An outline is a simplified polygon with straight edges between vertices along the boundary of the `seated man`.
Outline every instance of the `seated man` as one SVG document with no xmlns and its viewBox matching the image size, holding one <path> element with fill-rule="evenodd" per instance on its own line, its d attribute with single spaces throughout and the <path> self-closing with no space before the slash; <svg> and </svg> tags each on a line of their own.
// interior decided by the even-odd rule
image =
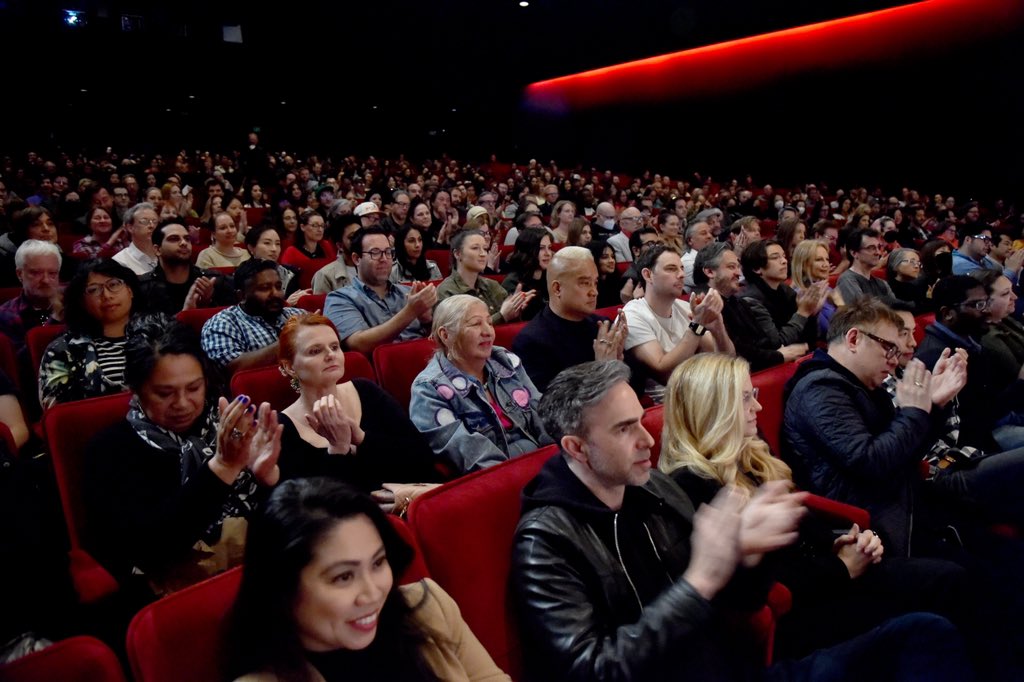
<svg viewBox="0 0 1024 682">
<path fill-rule="evenodd" d="M 31 239 L 23 241 L 15 253 L 16 276 L 21 283 L 22 291 L 20 295 L 0 305 L 0 332 L 8 336 L 12 342 L 16 352 L 20 353 L 25 347 L 25 336 L 30 329 L 39 326 L 59 323 L 63 316 L 61 290 L 59 284 L 59 275 L 62 259 L 58 247 L 50 242 Z"/>
<path fill-rule="evenodd" d="M 685 272 L 684 286 L 687 292 L 692 292 L 696 289 L 694 263 L 698 253 L 701 249 L 716 241 L 707 222 L 695 220 L 688 225 L 684 233 L 684 237 L 687 250 L 682 256 L 682 261 Z"/>
<path fill-rule="evenodd" d="M 597 297 L 597 270 L 591 253 L 587 248 L 570 246 L 561 249 L 553 256 L 547 270 L 549 304 L 517 334 L 512 345 L 512 351 L 522 360 L 525 370 L 537 389 L 543 393 L 556 374 L 563 369 L 594 360 L 621 359 L 627 331 L 624 317 L 620 316 L 612 323 L 594 314 Z"/>
<path fill-rule="evenodd" d="M 975 270 L 988 267 L 985 262 L 989 255 L 992 248 L 992 240 L 991 229 L 979 230 L 976 235 L 972 232 L 965 235 L 959 248 L 953 251 L 952 258 L 953 275 L 967 275 Z"/>
<path fill-rule="evenodd" d="M 746 281 L 746 285 L 739 295 L 744 298 L 759 321 L 767 346 L 776 347 L 797 343 L 815 345 L 817 338 L 817 315 L 823 307 L 828 295 L 827 280 L 822 280 L 804 289 L 799 295 L 785 282 L 788 278 L 788 264 L 783 247 L 773 239 L 758 241 L 749 245 L 741 253 L 741 264 Z"/>
<path fill-rule="evenodd" d="M 277 360 L 279 332 L 288 318 L 305 312 L 300 309 L 286 307 L 283 289 L 275 261 L 260 259 L 250 259 L 241 264 L 234 273 L 234 282 L 238 304 L 216 314 L 203 327 L 201 335 L 202 348 L 209 358 L 232 374 L 242 369 L 275 364 Z"/>
<path fill-rule="evenodd" d="M 149 312 L 160 312 L 172 315 L 184 309 L 227 306 L 236 302 L 233 285 L 228 277 L 214 271 L 203 270 L 193 265 L 191 260 L 192 248 L 188 229 L 177 219 L 168 219 L 152 232 L 152 240 L 157 250 L 158 264 L 154 270 L 140 277 L 140 292 L 144 301 L 144 309 Z"/>
<path fill-rule="evenodd" d="M 324 313 L 335 325 L 346 349 L 369 353 L 377 346 L 394 342 L 424 337 L 429 332 L 433 306 L 438 301 L 435 285 L 416 282 L 410 287 L 389 282 L 395 252 L 384 229 L 379 226 L 359 229 L 352 237 L 351 245 L 358 274 L 351 284 L 328 294 Z"/>
<path fill-rule="evenodd" d="M 157 212 L 153 204 L 144 202 L 130 208 L 125 212 L 123 228 L 130 235 L 131 243 L 115 255 L 112 259 L 141 276 L 153 270 L 157 264 L 157 253 L 151 236 L 159 221 Z"/>
<path fill-rule="evenodd" d="M 723 300 L 722 315 L 728 335 L 734 346 L 736 354 L 747 359 L 753 372 L 796 360 L 808 352 L 808 344 L 801 342 L 781 345 L 781 339 L 765 337 L 761 322 L 750 301 L 739 295 L 741 288 L 740 280 L 741 270 L 740 261 L 727 242 L 715 242 L 703 248 L 699 253 L 694 264 L 695 283 L 699 291 L 716 291 Z"/>
<path fill-rule="evenodd" d="M 874 529 L 883 537 L 889 552 L 903 557 L 910 553 L 912 530 L 929 526 L 922 518 L 911 524 L 919 463 L 944 426 L 946 406 L 963 386 L 962 373 L 939 371 L 934 378 L 920 360 L 910 361 L 895 389 L 900 408 L 896 410 L 883 384 L 896 367 L 900 353 L 901 318 L 878 299 L 867 297 L 836 312 L 828 326 L 828 351 L 817 350 L 811 359 L 801 364 L 786 387 L 782 450 L 798 484 L 815 493 L 868 509 Z"/>
<path fill-rule="evenodd" d="M 620 291 L 620 300 L 625 304 L 637 297 L 643 297 L 643 278 L 638 267 L 637 262 L 643 253 L 652 246 L 661 242 L 661 237 L 653 227 L 644 227 L 633 232 L 628 241 L 633 260 L 622 276 L 623 285 Z"/>
<path fill-rule="evenodd" d="M 312 281 L 313 294 L 327 294 L 335 290 L 348 285 L 356 275 L 356 269 L 352 266 L 351 237 L 360 227 L 360 223 L 358 218 L 350 214 L 340 216 L 332 220 L 329 230 L 329 237 L 335 245 L 337 254 L 336 260 L 323 267 L 314 274 Z"/>
<path fill-rule="evenodd" d="M 767 580 L 758 565 L 763 554 L 793 543 L 803 510 L 800 495 L 787 492 L 784 482 L 767 483 L 748 501 L 729 488 L 695 513 L 689 497 L 664 474 L 650 468 L 653 439 L 641 424 L 643 410 L 628 383 L 628 370 L 621 362 L 589 362 L 563 371 L 550 385 L 539 407 L 547 429 L 562 449 L 523 490 L 523 512 L 514 539 L 511 577 L 529 679 L 565 682 L 604 680 L 722 680 L 873 679 L 883 669 L 890 679 L 910 679 L 911 674 L 948 679 L 971 675 L 957 632 L 945 619 L 928 614 L 913 614 L 892 620 L 844 644 L 764 670 L 752 651 L 743 651 L 722 623 L 728 607 L 760 608 Z"/>
<path fill-rule="evenodd" d="M 892 303 L 896 298 L 887 282 L 872 275 L 872 271 L 879 266 L 883 247 L 880 232 L 869 228 L 861 228 L 852 231 L 847 238 L 846 245 L 849 268 L 840 275 L 836 285 L 844 301 L 849 304 L 866 295 L 880 298 L 885 303 Z"/>
<path fill-rule="evenodd" d="M 726 330 L 721 314 L 723 302 L 718 292 L 713 290 L 701 298 L 692 309 L 689 303 L 680 299 L 683 291 L 684 272 L 679 254 L 672 249 L 658 243 L 645 252 L 636 263 L 645 281 L 644 297 L 630 301 L 623 309 L 629 327 L 625 347 L 633 362 L 644 370 L 646 394 L 657 403 L 662 402 L 668 378 L 677 365 L 697 353 L 718 351 L 734 355 L 735 349 Z"/>
</svg>

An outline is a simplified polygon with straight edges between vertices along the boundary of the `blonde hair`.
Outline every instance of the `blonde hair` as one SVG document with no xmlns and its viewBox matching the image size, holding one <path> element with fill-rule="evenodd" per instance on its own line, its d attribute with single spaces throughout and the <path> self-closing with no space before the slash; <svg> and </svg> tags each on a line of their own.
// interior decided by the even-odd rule
<svg viewBox="0 0 1024 682">
<path fill-rule="evenodd" d="M 803 241 L 794 248 L 791 267 L 793 284 L 800 288 L 806 288 L 810 286 L 816 281 L 812 274 L 818 246 L 825 248 L 827 256 L 830 247 L 826 241 L 808 239 Z"/>
<path fill-rule="evenodd" d="M 466 317 L 471 306 L 476 303 L 487 306 L 482 300 L 469 294 L 457 294 L 443 300 L 434 308 L 432 328 L 430 336 L 436 347 L 437 352 L 443 355 L 453 362 L 459 361 L 458 343 Z M 448 344 L 444 342 L 441 335 L 442 328 L 448 333 Z"/>
<path fill-rule="evenodd" d="M 746 360 L 717 353 L 696 355 L 682 363 L 673 371 L 666 388 L 663 443 L 658 467 L 666 475 L 684 466 L 700 477 L 713 480 L 723 485 L 734 484 L 749 491 L 767 480 L 792 480 L 791 470 L 785 463 L 771 455 L 767 444 L 759 438 L 745 436 L 743 397 L 744 386 L 749 376 L 749 365 Z"/>
</svg>

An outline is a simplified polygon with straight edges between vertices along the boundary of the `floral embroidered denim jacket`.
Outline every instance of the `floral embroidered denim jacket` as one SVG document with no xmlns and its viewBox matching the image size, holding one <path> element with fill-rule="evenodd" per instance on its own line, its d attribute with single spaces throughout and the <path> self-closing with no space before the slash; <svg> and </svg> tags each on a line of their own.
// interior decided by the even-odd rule
<svg viewBox="0 0 1024 682">
<path fill-rule="evenodd" d="M 530 452 L 553 442 L 545 431 L 537 410 L 541 395 L 527 375 L 518 356 L 500 347 L 494 347 L 485 367 L 486 387 L 495 398 L 512 426 L 503 429 L 497 413 L 489 402 L 482 384 L 475 378 L 461 371 L 439 352 L 413 382 L 410 409 L 411 420 L 429 442 L 435 454 L 461 474 L 491 466 L 516 456 Z"/>
</svg>

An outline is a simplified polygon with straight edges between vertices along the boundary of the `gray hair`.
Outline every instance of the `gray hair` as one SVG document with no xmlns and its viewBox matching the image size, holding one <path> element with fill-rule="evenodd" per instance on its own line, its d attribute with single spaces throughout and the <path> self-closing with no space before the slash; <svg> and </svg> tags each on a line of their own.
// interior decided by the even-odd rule
<svg viewBox="0 0 1024 682">
<path fill-rule="evenodd" d="M 329 214 L 332 218 L 338 216 L 351 214 L 352 210 L 352 202 L 348 199 L 342 198 L 336 200 L 331 206 L 329 210 Z"/>
<path fill-rule="evenodd" d="M 725 215 L 722 210 L 717 208 L 709 208 L 701 211 L 695 216 L 695 221 L 706 221 L 713 216 L 721 217 Z"/>
<path fill-rule="evenodd" d="M 460 335 L 469 309 L 475 302 L 487 306 L 480 298 L 467 294 L 457 294 L 441 301 L 434 309 L 432 327 L 430 337 L 436 346 L 436 351 L 454 361 L 459 359 L 458 352 L 455 346 Z M 450 346 L 443 342 L 440 332 L 442 328 L 448 332 Z"/>
<path fill-rule="evenodd" d="M 56 244 L 40 240 L 28 239 L 23 242 L 18 248 L 15 254 L 15 265 L 17 269 L 23 268 L 26 260 L 32 257 L 51 255 L 56 256 L 58 261 L 58 267 L 62 261 L 61 253 Z"/>
<path fill-rule="evenodd" d="M 152 203 L 146 202 L 141 202 L 127 209 L 124 214 L 123 219 L 123 224 L 127 225 L 134 224 L 135 217 L 137 213 L 143 210 L 151 210 L 156 212 L 156 208 Z"/>
<path fill-rule="evenodd" d="M 887 279 L 891 282 L 896 276 L 898 266 L 907 259 L 910 254 L 918 255 L 917 250 L 910 248 L 904 248 L 900 247 L 891 252 L 888 259 L 886 268 L 887 272 Z"/>
<path fill-rule="evenodd" d="M 558 442 L 565 434 L 585 438 L 589 427 L 586 423 L 586 411 L 603 400 L 610 390 L 620 382 L 629 382 L 630 370 L 623 362 L 615 360 L 586 362 L 564 370 L 551 381 L 539 404 L 539 413 L 548 434 Z"/>
<path fill-rule="evenodd" d="M 704 272 L 705 268 L 713 270 L 717 270 L 720 265 L 725 252 L 734 250 L 729 242 L 714 242 L 702 248 L 698 253 L 693 264 L 693 272 L 694 282 L 697 287 L 706 287 L 709 280 L 707 276 Z"/>
<path fill-rule="evenodd" d="M 400 189 L 393 191 L 391 197 L 393 201 L 397 201 L 399 197 L 404 196 L 411 199 L 411 198 L 407 191 Z"/>
<path fill-rule="evenodd" d="M 688 243 L 695 235 L 700 225 L 706 225 L 710 228 L 705 219 L 696 218 L 687 225 L 684 235 L 684 240 Z"/>
</svg>

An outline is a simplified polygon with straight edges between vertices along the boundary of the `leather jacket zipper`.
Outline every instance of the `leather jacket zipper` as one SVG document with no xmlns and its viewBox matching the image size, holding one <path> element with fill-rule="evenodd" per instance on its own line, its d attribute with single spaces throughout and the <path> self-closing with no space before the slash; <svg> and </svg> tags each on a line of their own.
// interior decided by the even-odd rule
<svg viewBox="0 0 1024 682">
<path fill-rule="evenodd" d="M 627 570 L 623 560 L 619 544 L 618 533 L 618 520 L 619 514 L 616 512 L 613 519 L 613 533 L 615 546 L 619 561 L 623 571 L 633 591 L 636 598 L 642 614 L 644 613 L 644 607 L 634 584 Z"/>
</svg>

